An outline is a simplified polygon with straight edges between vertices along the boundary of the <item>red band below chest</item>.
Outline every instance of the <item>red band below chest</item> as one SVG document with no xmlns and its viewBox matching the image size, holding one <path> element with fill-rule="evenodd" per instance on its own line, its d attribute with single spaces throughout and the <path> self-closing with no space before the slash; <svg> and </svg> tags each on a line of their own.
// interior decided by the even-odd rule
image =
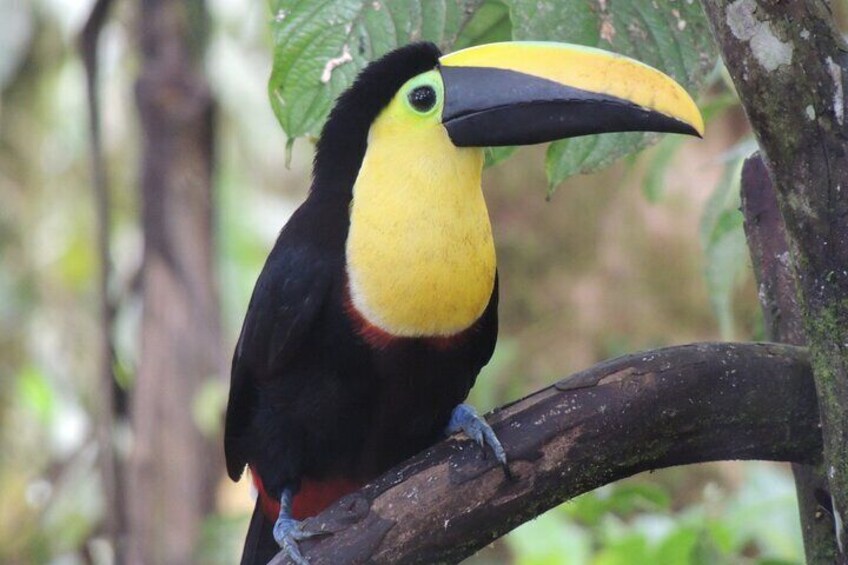
<svg viewBox="0 0 848 565">
<path fill-rule="evenodd" d="M 362 483 L 350 479 L 338 478 L 319 481 L 307 479 L 302 480 L 300 488 L 293 501 L 292 514 L 294 519 L 302 520 L 318 514 L 340 498 L 360 488 Z M 262 511 L 270 521 L 276 521 L 280 510 L 280 501 L 267 494 L 260 476 L 251 470 L 251 474 L 254 485 L 257 490 Z"/>
</svg>

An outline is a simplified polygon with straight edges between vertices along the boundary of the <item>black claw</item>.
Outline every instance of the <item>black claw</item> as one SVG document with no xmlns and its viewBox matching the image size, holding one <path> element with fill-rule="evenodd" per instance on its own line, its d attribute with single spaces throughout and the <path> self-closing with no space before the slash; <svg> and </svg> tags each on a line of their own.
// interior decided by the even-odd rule
<svg viewBox="0 0 848 565">
<path fill-rule="evenodd" d="M 513 473 L 510 468 L 508 462 L 502 462 L 501 465 L 505 478 L 510 482 L 515 482 L 518 480 L 518 476 Z"/>
</svg>

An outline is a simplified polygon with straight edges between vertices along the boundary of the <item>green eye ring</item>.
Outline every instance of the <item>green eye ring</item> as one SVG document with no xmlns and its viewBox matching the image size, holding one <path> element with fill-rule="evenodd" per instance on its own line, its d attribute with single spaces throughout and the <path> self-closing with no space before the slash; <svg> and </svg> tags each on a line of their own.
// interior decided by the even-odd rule
<svg viewBox="0 0 848 565">
<path fill-rule="evenodd" d="M 397 102 L 403 107 L 405 112 L 415 117 L 432 121 L 433 116 L 441 111 L 444 100 L 444 91 L 441 73 L 435 69 L 418 75 L 412 78 L 403 85 L 396 97 Z"/>
</svg>

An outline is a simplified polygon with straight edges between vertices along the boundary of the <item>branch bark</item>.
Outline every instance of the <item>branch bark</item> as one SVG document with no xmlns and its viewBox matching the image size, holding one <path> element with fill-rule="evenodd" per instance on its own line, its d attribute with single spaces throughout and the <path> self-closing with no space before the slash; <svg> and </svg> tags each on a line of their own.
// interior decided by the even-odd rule
<svg viewBox="0 0 848 565">
<path fill-rule="evenodd" d="M 675 465 L 725 459 L 765 459 L 815 463 L 821 456 L 821 439 L 813 384 L 806 352 L 798 347 L 772 344 L 693 344 L 631 355 L 597 365 L 494 412 L 488 417 L 507 451 L 516 480 L 510 482 L 492 459 L 482 459 L 479 448 L 465 437 L 453 436 L 392 470 L 363 489 L 344 498 L 306 524 L 309 529 L 320 529 L 334 534 L 300 544 L 311 564 L 458 562 L 529 519 L 574 496 L 638 472 Z M 285 563 L 281 553 L 271 563 Z"/>
<path fill-rule="evenodd" d="M 847 563 L 846 546 L 848 539 L 848 487 L 848 268 L 848 199 L 841 194 L 848 174 L 848 154 L 845 101 L 848 48 L 835 26 L 829 4 L 824 0 L 702 0 L 728 69 L 742 101 L 772 177 L 781 213 L 785 222 L 791 258 L 799 292 L 803 322 L 810 349 L 823 426 L 824 454 L 842 561 Z"/>
<path fill-rule="evenodd" d="M 742 172 L 741 183 L 742 210 L 745 218 L 745 230 L 759 289 L 758 295 L 764 315 L 766 337 L 771 340 L 801 346 L 806 344 L 793 276 L 789 266 L 789 255 L 783 221 L 778 208 L 776 197 L 765 164 L 758 153 L 745 161 Z M 823 465 L 808 465 L 793 463 L 792 468 L 795 480 L 806 559 L 807 563 L 833 563 L 838 553 L 838 549 L 832 517 L 826 506 L 821 502 L 829 487 Z"/>
<path fill-rule="evenodd" d="M 123 393 L 116 381 L 113 369 L 115 362 L 113 335 L 116 306 L 109 292 L 109 286 L 114 272 L 110 254 L 111 214 L 110 194 L 106 164 L 103 154 L 100 115 L 98 48 L 100 33 L 106 21 L 113 0 L 97 0 L 78 39 L 80 51 L 86 74 L 89 127 L 89 144 L 93 199 L 95 204 L 97 229 L 97 253 L 100 271 L 98 275 L 99 313 L 100 322 L 98 342 L 99 379 L 95 386 L 96 393 L 95 432 L 97 441 L 100 473 L 105 502 L 103 529 L 113 544 L 118 561 L 124 560 L 125 550 L 126 522 L 122 465 L 114 447 L 113 430 L 116 422 L 120 417 L 121 398 Z"/>
</svg>

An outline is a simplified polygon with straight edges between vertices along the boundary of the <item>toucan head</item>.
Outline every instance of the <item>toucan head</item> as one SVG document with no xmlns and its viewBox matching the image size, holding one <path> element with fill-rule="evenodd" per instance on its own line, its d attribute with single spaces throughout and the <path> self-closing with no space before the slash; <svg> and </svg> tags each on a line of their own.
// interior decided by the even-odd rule
<svg viewBox="0 0 848 565">
<path fill-rule="evenodd" d="M 426 132 L 430 144 L 434 135 L 444 135 L 455 148 L 534 144 L 595 133 L 636 131 L 667 132 L 702 136 L 704 124 L 696 104 L 683 88 L 664 73 L 632 59 L 595 48 L 553 42 L 504 42 L 477 46 L 443 55 L 430 43 L 413 44 L 394 51 L 366 67 L 351 88 L 340 96 L 322 132 L 316 157 L 316 170 L 347 165 L 358 168 L 368 144 L 369 133 L 379 125 L 384 140 L 396 135 L 408 139 L 417 132 Z M 342 152 L 347 157 L 339 162 Z"/>
</svg>

